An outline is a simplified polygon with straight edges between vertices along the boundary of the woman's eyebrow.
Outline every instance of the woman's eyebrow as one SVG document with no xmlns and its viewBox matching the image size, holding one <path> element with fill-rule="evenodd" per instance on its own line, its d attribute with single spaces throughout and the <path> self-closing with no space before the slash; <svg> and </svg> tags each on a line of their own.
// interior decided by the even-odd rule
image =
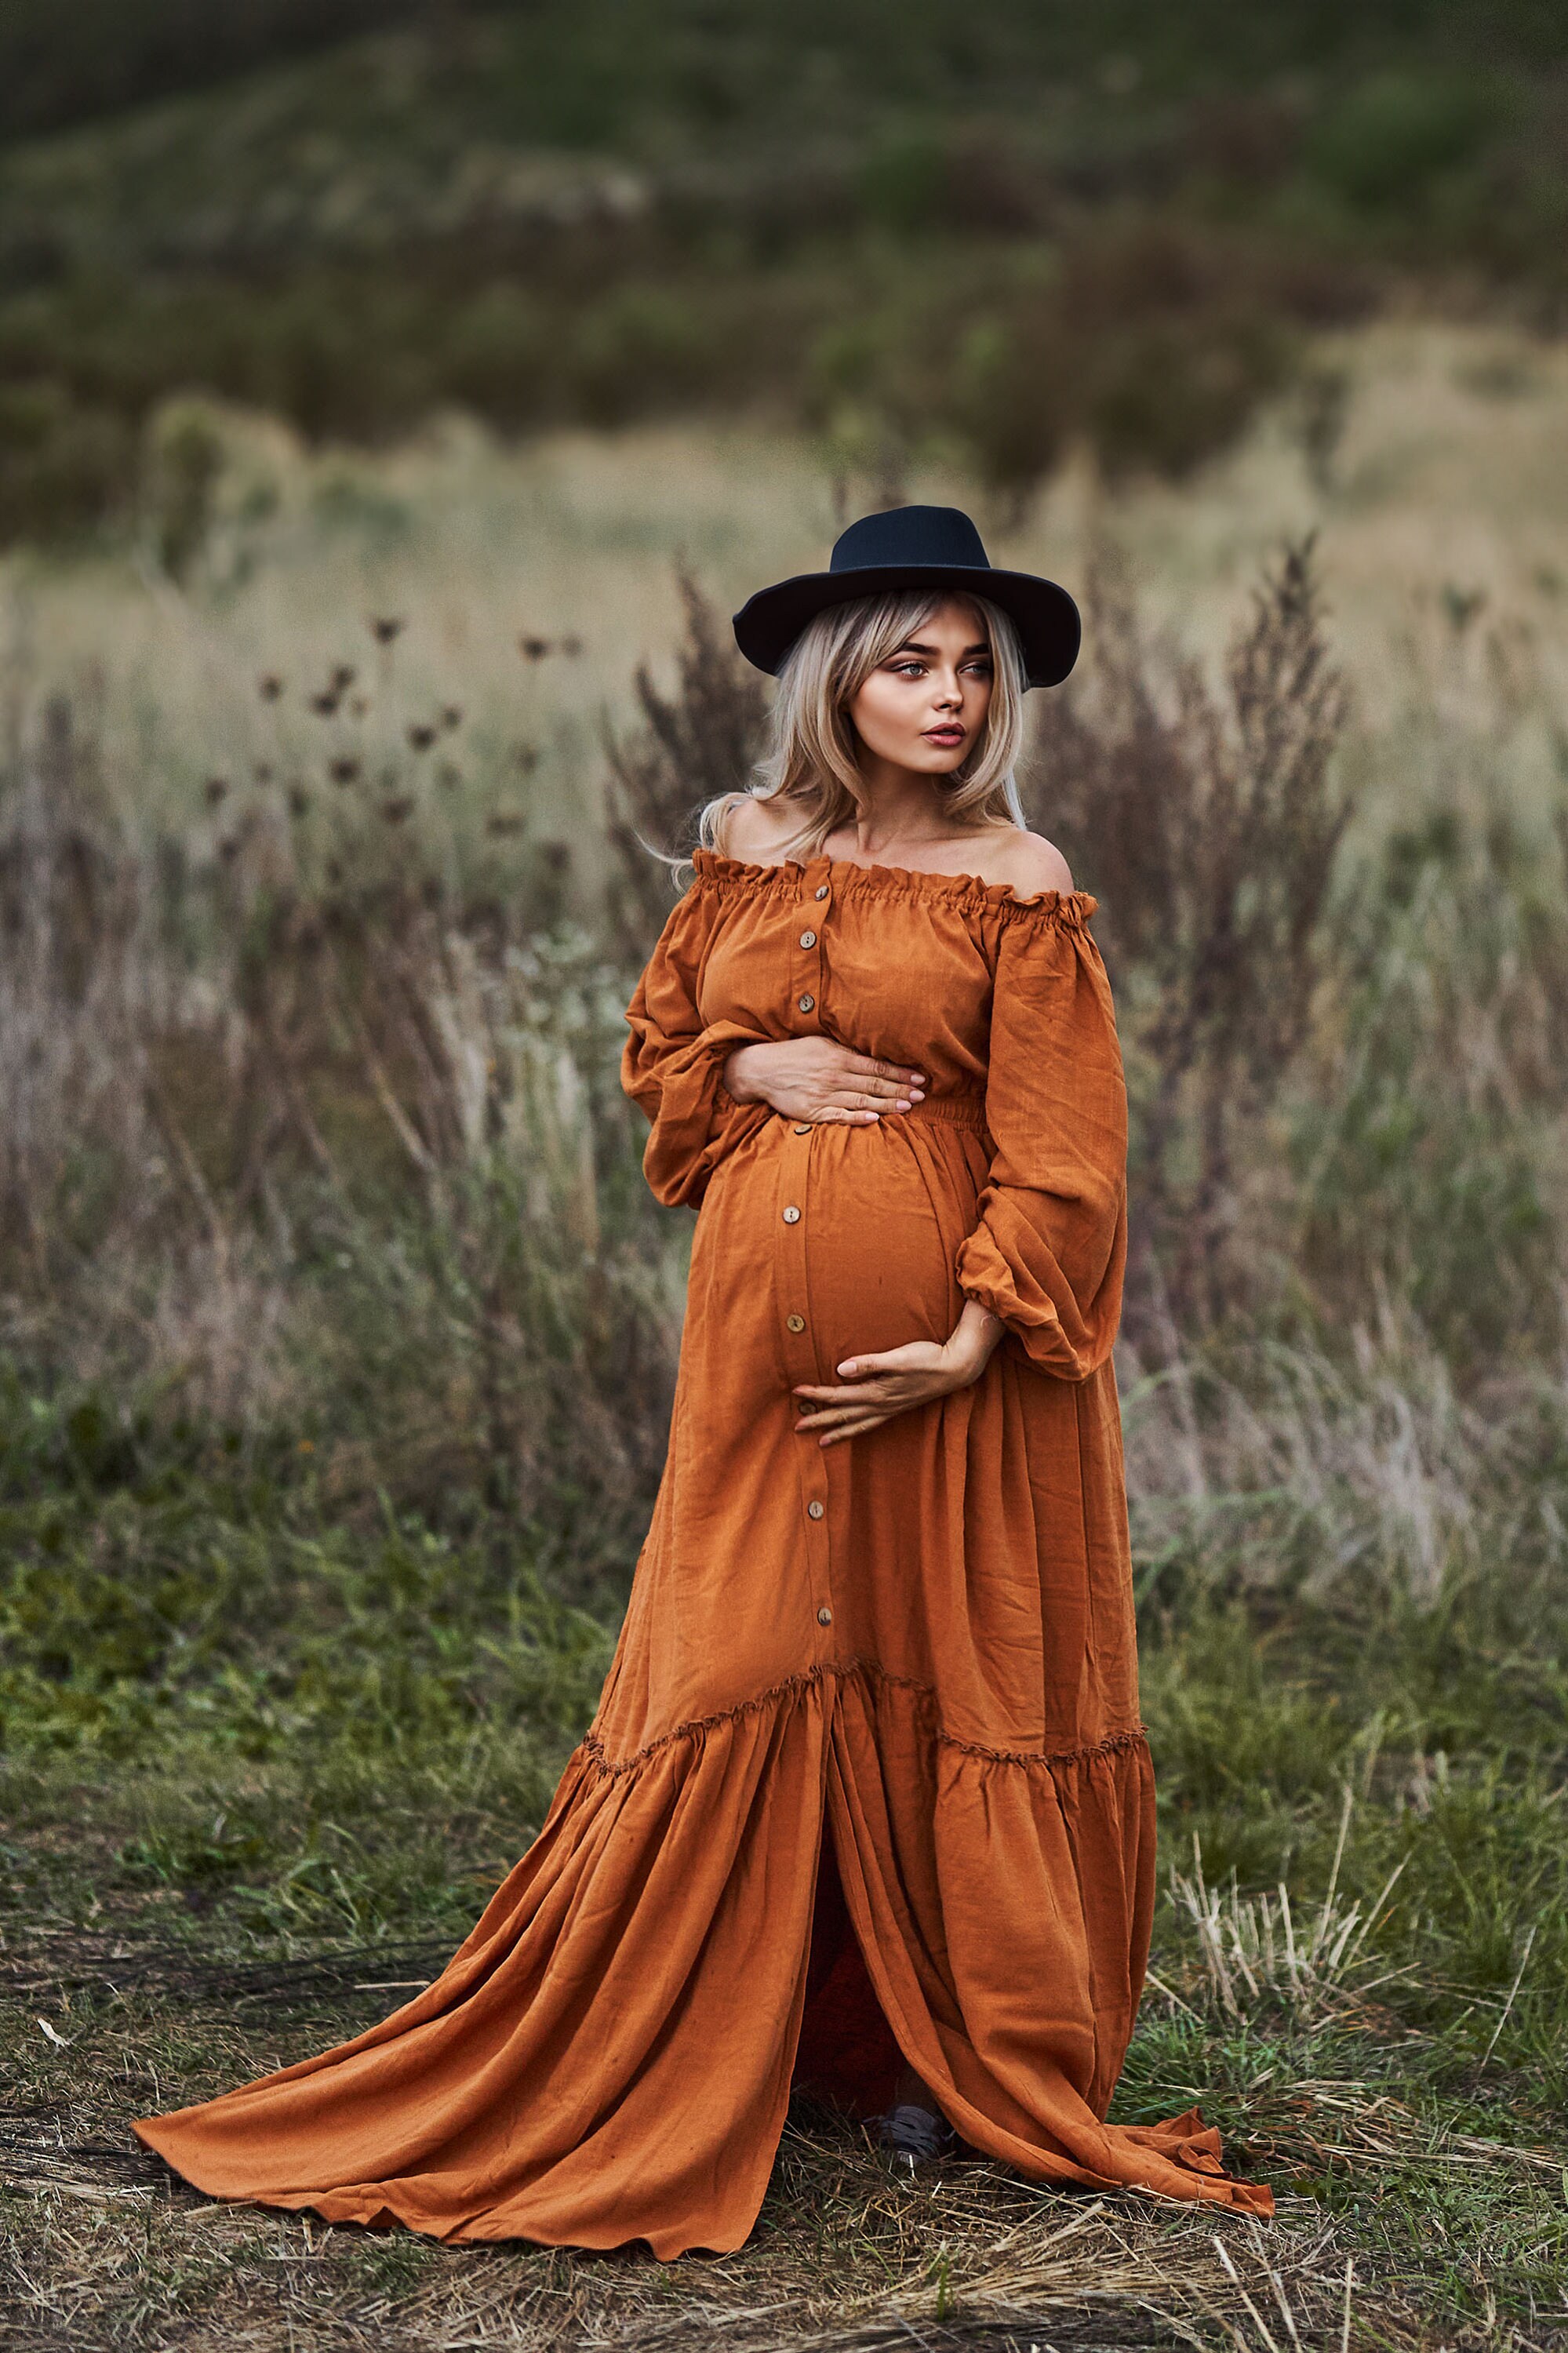
<svg viewBox="0 0 1568 2353">
<path fill-rule="evenodd" d="M 937 659 L 940 649 L 907 639 L 895 649 L 886 659 L 894 659 L 904 654 L 911 653 L 928 659 Z M 989 655 L 991 650 L 987 641 L 979 641 L 964 649 L 959 659 L 966 660 L 978 654 Z"/>
</svg>

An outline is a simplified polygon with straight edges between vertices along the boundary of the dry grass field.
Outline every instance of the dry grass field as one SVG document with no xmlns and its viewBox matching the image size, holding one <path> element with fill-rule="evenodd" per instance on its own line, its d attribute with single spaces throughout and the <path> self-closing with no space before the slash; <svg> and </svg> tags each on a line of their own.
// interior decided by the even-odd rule
<svg viewBox="0 0 1568 2353">
<path fill-rule="evenodd" d="M 349 706 L 334 732 L 312 724 L 305 699 L 343 662 L 376 680 L 370 616 L 398 617 L 397 699 L 412 713 L 461 706 L 462 785 L 430 800 L 462 830 L 498 808 L 525 813 L 534 834 L 572 839 L 592 874 L 599 818 L 600 712 L 624 716 L 637 663 L 665 664 L 681 625 L 673 568 L 684 562 L 726 610 L 762 581 L 818 565 L 842 518 L 876 503 L 879 484 L 839 448 L 717 424 L 549 436 L 513 449 L 456 416 L 385 458 L 331 448 L 309 454 L 275 421 L 196 406 L 224 455 L 201 501 L 203 539 L 182 594 L 152 560 L 168 515 L 154 497 L 138 549 L 94 563 L 14 555 L 0 571 L 0 622 L 14 692 L 31 700 L 55 681 L 100 703 L 111 780 L 122 804 L 145 824 L 197 825 L 209 774 L 234 786 L 212 827 L 232 826 L 238 807 L 280 809 L 286 773 L 315 783 L 328 752 L 358 741 Z M 1560 459 L 1568 405 L 1568 353 L 1501 330 L 1396 322 L 1322 342 L 1305 381 L 1194 484 L 1104 491 L 1086 461 L 1066 467 L 1015 529 L 988 517 L 992 560 L 1052 570 L 1077 592 L 1105 541 L 1122 552 L 1145 607 L 1197 653 L 1217 657 L 1259 567 L 1287 538 L 1316 531 L 1337 649 L 1357 691 L 1357 738 L 1394 742 L 1370 778 L 1380 807 L 1421 792 L 1429 772 L 1399 750 L 1413 710 L 1462 732 L 1492 732 L 1498 715 L 1561 706 L 1568 661 L 1568 485 Z M 934 472 L 901 481 L 905 496 L 977 502 L 972 481 Z M 1509 764 L 1516 791 L 1548 790 L 1544 738 Z M 256 681 L 270 673 L 285 682 L 279 704 L 259 702 Z M 185 406 L 175 405 L 162 429 L 176 443 Z M 253 786 L 256 764 L 273 766 L 273 791 Z"/>
<path fill-rule="evenodd" d="M 1076 457 L 1014 528 L 989 519 L 992 557 L 1055 571 L 1091 605 L 1085 672 L 1036 745 L 1030 801 L 1101 899 L 1133 1081 L 1139 1258 L 1122 1364 L 1145 1688 L 1164 1809 L 1155 1974 L 1116 2111 L 1131 2120 L 1202 2102 L 1236 2162 L 1277 2189 L 1277 2224 L 1037 2190 L 962 2159 L 905 2189 L 843 2119 L 795 2116 L 754 2242 L 723 2261 L 460 2249 L 205 2204 L 133 2147 L 127 2122 L 356 2031 L 437 1967 L 529 1835 L 594 1699 L 662 1454 L 689 1228 L 649 1201 L 614 1068 L 639 944 L 607 819 L 608 729 L 673 815 L 702 792 L 719 724 L 681 678 L 683 565 L 721 614 L 758 581 L 809 565 L 875 487 L 845 449 L 714 425 L 556 435 L 509 448 L 457 418 L 381 457 L 302 447 L 275 421 L 175 404 L 133 538 L 0 564 L 0 2348 L 326 2353 L 339 2348 L 1025 2353 L 1059 2348 L 1568 2348 L 1568 1400 L 1562 1315 L 1568 1152 L 1568 351 L 1501 330 L 1395 320 L 1321 343 L 1302 379 L 1235 449 L 1182 486 L 1106 485 Z M 905 481 L 909 496 L 978 500 L 960 473 Z"/>
</svg>

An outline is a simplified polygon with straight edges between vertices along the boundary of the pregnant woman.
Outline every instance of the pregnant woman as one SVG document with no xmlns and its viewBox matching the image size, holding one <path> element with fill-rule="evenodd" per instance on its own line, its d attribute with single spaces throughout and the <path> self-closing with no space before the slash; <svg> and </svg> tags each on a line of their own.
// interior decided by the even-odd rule
<svg viewBox="0 0 1568 2353">
<path fill-rule="evenodd" d="M 910 2160 L 960 2141 L 1028 2176 L 1270 2210 L 1268 2191 L 1230 2179 L 1197 2113 L 1142 2128 L 1104 2122 L 1140 1996 L 1154 1887 L 1152 1777 L 1140 1723 L 1118 1413 L 1112 1366 L 1125 1247 L 1125 1098 L 1111 1002 L 1084 896 L 1052 847 L 1025 829 L 1012 777 L 1024 688 L 1057 684 L 1076 658 L 1077 610 L 1053 583 L 992 569 L 966 515 L 913 506 L 852 525 L 822 572 L 761 591 L 736 618 L 742 650 L 780 681 L 759 784 L 705 809 L 694 869 L 632 996 L 622 1082 L 652 1119 L 643 1166 L 660 1201 L 699 1205 L 667 1463 L 604 1694 L 538 1835 L 437 1981 L 357 2040 L 199 2106 L 139 2123 L 138 2135 L 207 2192 L 464 2240 L 515 2238 L 601 2249 L 641 2238 L 661 2256 L 740 2246 L 759 2211 L 793 2082 L 884 2116 L 883 2137 Z"/>
</svg>

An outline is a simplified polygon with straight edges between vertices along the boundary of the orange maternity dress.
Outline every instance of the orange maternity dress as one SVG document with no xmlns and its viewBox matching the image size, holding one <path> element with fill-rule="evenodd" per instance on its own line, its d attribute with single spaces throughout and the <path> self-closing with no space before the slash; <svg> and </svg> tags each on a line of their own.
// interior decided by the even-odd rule
<svg viewBox="0 0 1568 2353">
<path fill-rule="evenodd" d="M 701 851 L 630 1001 L 622 1084 L 652 1118 L 644 1171 L 661 1202 L 699 1204 L 667 1462 L 601 1702 L 535 1839 L 438 1980 L 356 2040 L 209 2102 L 137 2124 L 139 2137 L 206 2192 L 365 2222 L 397 2221 L 443 2239 L 731 2251 L 747 2239 L 766 2189 L 793 2081 L 865 2105 L 888 2096 L 903 2055 L 967 2143 L 1026 2175 L 1271 2211 L 1268 2190 L 1229 2179 L 1197 2112 L 1147 2128 L 1105 2124 L 1141 1989 L 1154 1890 L 1153 1781 L 1139 1722 L 1119 1419 L 1111 1358 L 1125 1257 L 1125 1095 L 1111 1002 L 1084 893 L 1017 899 L 1003 885 L 819 858 L 770 868 Z M 844 1355 L 949 1335 L 968 1294 L 1004 1320 L 1005 1337 L 977 1383 L 831 1449 L 796 1430 L 792 1383 L 832 1381 Z M 729 1098 L 719 1073 L 735 1043 L 815 1034 L 921 1069 L 927 1099 L 872 1126 L 810 1125 Z"/>
</svg>

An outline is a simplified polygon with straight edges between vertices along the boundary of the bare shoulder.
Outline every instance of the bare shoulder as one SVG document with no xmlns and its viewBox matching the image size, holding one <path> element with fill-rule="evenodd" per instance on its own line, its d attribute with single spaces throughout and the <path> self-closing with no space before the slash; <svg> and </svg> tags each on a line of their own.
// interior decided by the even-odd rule
<svg viewBox="0 0 1568 2353">
<path fill-rule="evenodd" d="M 745 862 L 775 863 L 780 846 L 800 829 L 799 813 L 748 793 L 740 795 L 720 817 L 718 830 L 722 855 Z"/>
<path fill-rule="evenodd" d="M 987 839 L 982 876 L 986 881 L 1005 883 L 1018 899 L 1031 898 L 1046 892 L 1073 892 L 1075 885 L 1066 860 L 1054 845 L 1041 836 L 1025 829 L 1012 828 L 999 830 Z"/>
</svg>

